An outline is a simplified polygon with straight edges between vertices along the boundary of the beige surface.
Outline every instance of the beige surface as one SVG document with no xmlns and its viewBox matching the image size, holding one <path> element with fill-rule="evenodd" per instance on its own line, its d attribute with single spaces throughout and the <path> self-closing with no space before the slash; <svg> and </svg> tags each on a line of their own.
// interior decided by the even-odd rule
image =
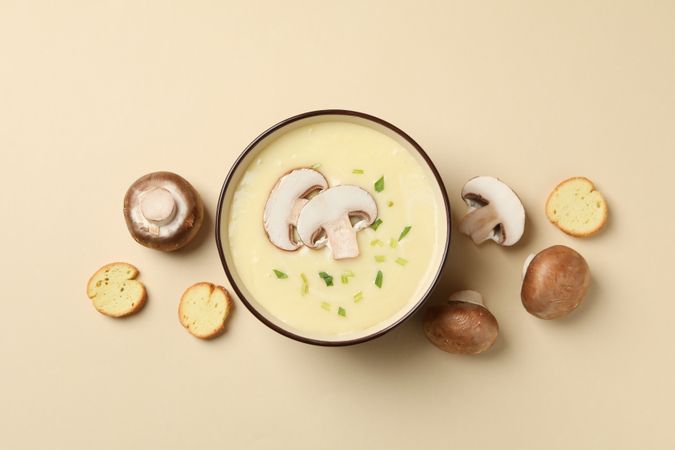
<svg viewBox="0 0 675 450">
<path fill-rule="evenodd" d="M 36 2 L 0 1 L 0 146 L 3 254 L 0 342 L 0 440 L 6 449 L 346 449 L 380 448 L 537 449 L 666 449 L 675 446 L 672 424 L 675 373 L 672 278 L 673 222 L 671 174 L 675 144 L 675 2 L 367 2 L 204 2 Z M 433 301 L 440 301 L 454 288 L 481 290 L 503 329 L 497 347 L 485 356 L 463 358 L 442 353 L 426 343 L 418 316 L 383 339 L 352 348 L 315 348 L 284 339 L 258 323 L 238 302 L 227 334 L 209 343 L 186 334 L 177 319 L 178 297 L 189 284 L 202 280 L 226 283 L 212 238 L 212 219 L 219 187 L 233 159 L 260 130 L 291 114 L 322 107 L 345 107 L 380 115 L 407 130 L 430 152 L 445 180 L 457 215 L 463 208 L 457 194 L 468 176 L 498 174 L 521 194 L 530 216 L 525 241 L 516 248 L 476 247 L 455 234 L 449 268 Z M 142 248 L 129 237 L 120 211 L 125 189 L 138 175 L 158 169 L 174 170 L 191 180 L 202 193 L 211 217 L 201 245 L 171 256 Z M 520 263 L 530 251 L 555 243 L 572 245 L 586 256 L 595 276 L 588 302 L 568 320 L 551 323 L 531 318 L 519 304 Z M 586 241 L 569 238 L 547 223 L 543 211 L 546 194 L 562 177 L 588 175 L 608 197 L 612 215 L 605 233 Z M 150 295 L 146 309 L 129 320 L 112 320 L 95 312 L 85 294 L 86 279 L 100 266 L 116 259 L 137 264 Z"/>
</svg>

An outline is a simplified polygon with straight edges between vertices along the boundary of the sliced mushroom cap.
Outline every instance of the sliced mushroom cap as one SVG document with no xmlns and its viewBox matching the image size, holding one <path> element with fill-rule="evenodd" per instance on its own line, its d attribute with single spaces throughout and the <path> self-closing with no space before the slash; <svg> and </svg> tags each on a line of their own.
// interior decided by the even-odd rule
<svg viewBox="0 0 675 450">
<path fill-rule="evenodd" d="M 468 181 L 463 188 L 462 197 L 469 207 L 469 211 L 462 220 L 459 226 L 460 232 L 471 237 L 475 244 L 480 244 L 489 239 L 494 241 L 503 246 L 511 246 L 518 242 L 523 235 L 525 223 L 525 211 L 521 201 L 515 192 L 503 182 L 496 178 L 487 176 L 479 176 Z"/>
<path fill-rule="evenodd" d="M 303 245 L 297 241 L 294 231 L 300 212 L 307 202 L 306 197 L 315 191 L 325 189 L 328 185 L 324 176 L 316 170 L 305 168 L 301 168 L 290 171 L 279 179 L 271 191 L 265 206 L 263 217 L 263 222 L 265 230 L 271 243 L 282 250 L 291 251 L 297 250 Z"/>
<path fill-rule="evenodd" d="M 297 231 L 304 244 L 311 248 L 318 248 L 327 245 L 331 248 L 333 259 L 353 258 L 359 255 L 358 243 L 356 239 L 357 232 L 373 223 L 377 215 L 377 206 L 372 196 L 362 188 L 350 185 L 341 185 L 324 190 L 310 200 L 304 207 L 300 213 L 297 224 Z M 352 219 L 359 220 L 352 225 Z"/>
<path fill-rule="evenodd" d="M 542 319 L 554 319 L 562 317 L 576 309 L 583 300 L 588 290 L 590 283 L 590 269 L 584 258 L 578 253 L 569 247 L 558 245 L 546 249 L 531 257 L 526 262 L 521 293 L 521 300 L 526 310 L 533 315 Z"/>
<path fill-rule="evenodd" d="M 451 295 L 447 304 L 435 306 L 428 309 L 424 319 L 424 331 L 430 342 L 440 349 L 450 353 L 463 354 L 478 354 L 490 349 L 496 341 L 499 331 L 498 323 L 496 319 L 484 305 L 481 294 L 475 291 L 460 291 Z"/>
<path fill-rule="evenodd" d="M 204 215 L 203 205 L 198 193 L 191 184 L 177 174 L 163 171 L 148 174 L 135 181 L 129 188 L 125 196 L 123 209 L 126 223 L 133 238 L 139 243 L 147 247 L 164 251 L 174 251 L 188 244 L 197 234 L 202 224 Z"/>
</svg>

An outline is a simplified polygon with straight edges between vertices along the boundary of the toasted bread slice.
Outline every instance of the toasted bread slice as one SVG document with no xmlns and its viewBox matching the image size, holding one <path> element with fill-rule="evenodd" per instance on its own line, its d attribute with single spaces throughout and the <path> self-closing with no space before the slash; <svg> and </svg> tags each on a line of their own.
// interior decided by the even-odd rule
<svg viewBox="0 0 675 450">
<path fill-rule="evenodd" d="M 115 318 L 127 316 L 138 312 L 145 304 L 147 297 L 146 289 L 143 284 L 135 279 L 139 272 L 137 268 L 130 264 L 121 262 L 117 262 L 103 266 L 90 278 L 87 288 L 87 294 L 94 306 L 100 313 Z"/>
<path fill-rule="evenodd" d="M 600 192 L 596 190 L 592 181 L 583 177 L 574 177 L 561 182 L 549 195 L 546 205 L 546 214 L 549 220 L 564 232 L 570 235 L 578 237 L 589 237 L 600 231 L 604 226 L 608 217 L 608 209 L 606 201 Z"/>
<path fill-rule="evenodd" d="M 203 339 L 209 339 L 220 335 L 225 329 L 225 323 L 232 310 L 233 303 L 229 294 L 224 287 L 205 282 L 200 282 L 189 287 L 181 297 L 179 307 L 179 319 L 182 325 L 194 336 Z"/>
</svg>

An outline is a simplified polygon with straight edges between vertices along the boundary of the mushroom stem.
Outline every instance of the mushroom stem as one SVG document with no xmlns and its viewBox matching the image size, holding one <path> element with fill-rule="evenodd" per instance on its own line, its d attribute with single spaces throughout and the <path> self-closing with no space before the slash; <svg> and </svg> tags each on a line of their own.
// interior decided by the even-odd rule
<svg viewBox="0 0 675 450">
<path fill-rule="evenodd" d="M 140 205 L 141 213 L 145 219 L 157 225 L 162 225 L 171 221 L 175 215 L 176 211 L 176 203 L 171 193 L 166 188 L 158 187 L 147 192 L 143 195 L 140 201 Z"/>
<path fill-rule="evenodd" d="M 143 194 L 140 200 L 140 208 L 141 214 L 147 221 L 148 232 L 155 237 L 160 235 L 160 226 L 170 223 L 176 213 L 176 203 L 171 193 L 166 189 L 162 187 L 157 187 Z"/>
<path fill-rule="evenodd" d="M 476 291 L 468 290 L 464 290 L 453 293 L 449 297 L 447 302 L 463 302 L 475 304 L 480 306 L 485 307 L 482 295 Z"/>
<path fill-rule="evenodd" d="M 459 229 L 461 233 L 471 237 L 474 243 L 478 245 L 489 239 L 493 236 L 495 227 L 499 225 L 501 220 L 495 207 L 491 203 L 482 207 L 472 210 L 463 218 L 459 226 Z"/>
<path fill-rule="evenodd" d="M 334 221 L 327 223 L 323 226 L 330 247 L 332 251 L 333 257 L 335 260 L 358 257 L 359 253 L 359 249 L 356 237 L 356 232 L 353 228 L 348 214 L 344 214 Z"/>
</svg>

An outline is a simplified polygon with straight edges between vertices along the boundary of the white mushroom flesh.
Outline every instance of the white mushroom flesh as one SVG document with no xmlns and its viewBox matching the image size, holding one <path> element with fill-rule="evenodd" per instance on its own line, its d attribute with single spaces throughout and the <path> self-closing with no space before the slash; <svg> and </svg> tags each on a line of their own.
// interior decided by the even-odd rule
<svg viewBox="0 0 675 450">
<path fill-rule="evenodd" d="M 463 302 L 475 304 L 480 306 L 485 307 L 482 296 L 479 292 L 471 290 L 464 290 L 453 293 L 449 296 L 448 301 L 451 302 L 455 301 L 458 302 Z"/>
<path fill-rule="evenodd" d="M 505 184 L 494 177 L 482 176 L 469 180 L 465 185 L 462 191 L 462 197 L 470 208 L 460 224 L 460 232 L 471 237 L 475 244 L 479 244 L 489 239 L 493 240 L 501 245 L 508 246 L 513 245 L 520 240 L 524 231 L 525 219 L 524 207 L 515 192 Z"/>
<path fill-rule="evenodd" d="M 177 232 L 182 226 L 188 214 L 188 200 L 179 186 L 171 180 L 157 180 L 154 185 L 149 186 L 132 199 L 128 213 L 131 221 L 138 224 L 139 228 L 159 238 L 168 238 Z"/>
<path fill-rule="evenodd" d="M 165 224 L 171 221 L 176 212 L 176 203 L 170 192 L 166 188 L 158 187 L 143 193 L 140 199 L 140 206 L 142 215 L 149 221 L 159 225 Z"/>
<path fill-rule="evenodd" d="M 297 224 L 297 231 L 303 243 L 311 248 L 317 248 L 328 245 L 335 260 L 357 257 L 359 253 L 358 243 L 356 237 L 356 233 L 373 223 L 377 215 L 377 206 L 372 196 L 366 191 L 360 187 L 348 185 L 341 185 L 324 190 L 309 201 L 300 213 Z M 351 218 L 360 218 L 361 220 L 352 225 Z"/>
<path fill-rule="evenodd" d="M 271 191 L 264 209 L 263 218 L 264 227 L 271 243 L 281 249 L 289 251 L 296 250 L 303 245 L 295 238 L 294 231 L 300 212 L 307 203 L 306 196 L 315 191 L 325 189 L 328 185 L 326 180 L 322 174 L 315 170 L 306 168 L 299 168 L 291 171 L 280 178 Z"/>
<path fill-rule="evenodd" d="M 526 259 L 524 263 L 521 276 L 523 280 L 532 261 L 536 256 L 536 254 L 532 252 Z"/>
</svg>

